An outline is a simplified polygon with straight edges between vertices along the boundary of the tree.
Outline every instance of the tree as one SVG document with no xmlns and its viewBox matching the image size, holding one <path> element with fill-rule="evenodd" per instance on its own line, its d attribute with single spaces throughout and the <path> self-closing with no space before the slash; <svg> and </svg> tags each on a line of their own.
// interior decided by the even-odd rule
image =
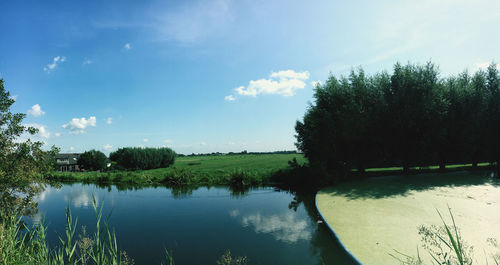
<svg viewBox="0 0 500 265">
<path fill-rule="evenodd" d="M 391 77 L 391 93 L 386 95 L 388 107 L 387 111 L 388 119 L 386 119 L 387 132 L 391 135 L 392 140 L 389 143 L 391 156 L 395 161 L 399 160 L 404 167 L 404 171 L 408 171 L 410 166 L 425 165 L 432 161 L 435 155 L 434 149 L 434 144 L 439 141 L 440 136 L 442 133 L 440 124 L 446 111 L 446 103 L 443 99 L 442 94 L 442 88 L 438 77 L 439 73 L 436 66 L 430 62 L 423 66 L 410 64 L 403 66 L 397 63 L 394 67 L 394 71 Z"/>
<path fill-rule="evenodd" d="M 487 88 L 489 92 L 490 96 L 488 103 L 487 110 L 487 116 L 486 116 L 488 136 L 487 137 L 488 141 L 487 150 L 490 161 L 496 163 L 496 168 L 497 174 L 500 169 L 500 137 L 499 139 L 500 131 L 500 77 L 498 69 L 496 64 L 493 63 L 488 66 L 487 72 Z"/>
<path fill-rule="evenodd" d="M 78 164 L 82 166 L 84 170 L 96 171 L 105 169 L 107 164 L 107 158 L 105 154 L 100 151 L 96 150 L 89 150 L 91 151 L 87 151 L 80 155 L 78 159 Z"/>
<path fill-rule="evenodd" d="M 33 197 L 44 187 L 39 181 L 43 175 L 52 169 L 53 162 L 58 151 L 54 145 L 50 151 L 42 151 L 43 142 L 38 141 L 34 141 L 29 138 L 33 136 L 39 131 L 36 128 L 24 126 L 22 122 L 26 115 L 21 113 L 13 113 L 9 110 L 16 100 L 10 98 L 10 93 L 4 88 L 4 80 L 0 78 L 0 201 L 1 209 L 3 214 L 18 214 L 22 209 L 25 212 L 34 209 Z"/>
</svg>

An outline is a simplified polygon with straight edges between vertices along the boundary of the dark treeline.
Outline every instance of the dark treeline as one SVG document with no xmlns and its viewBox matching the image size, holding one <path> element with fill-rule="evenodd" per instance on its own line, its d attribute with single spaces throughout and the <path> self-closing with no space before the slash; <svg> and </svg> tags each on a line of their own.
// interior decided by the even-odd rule
<svg viewBox="0 0 500 265">
<path fill-rule="evenodd" d="M 455 76 L 441 78 L 437 67 L 431 62 L 424 65 L 396 64 L 392 73 L 382 72 L 368 77 L 362 69 L 353 70 L 348 77 L 329 77 L 325 83 L 316 87 L 314 95 L 315 101 L 307 110 L 303 120 L 296 123 L 297 141 L 296 146 L 305 154 L 312 166 L 329 175 L 344 174 L 352 169 L 357 169 L 361 172 L 371 167 L 403 166 L 405 172 L 411 167 L 418 166 L 440 165 L 443 170 L 445 164 L 491 162 L 498 163 L 500 158 L 500 81 L 498 69 L 495 64 L 491 64 L 486 71 L 480 70 L 471 75 L 466 71 Z"/>
<path fill-rule="evenodd" d="M 168 148 L 149 148 L 129 147 L 121 148 L 114 152 L 110 153 L 110 160 L 117 164 L 117 168 L 121 168 L 131 170 L 143 170 L 159 168 L 166 168 L 174 163 L 176 154 L 172 149 Z"/>
</svg>

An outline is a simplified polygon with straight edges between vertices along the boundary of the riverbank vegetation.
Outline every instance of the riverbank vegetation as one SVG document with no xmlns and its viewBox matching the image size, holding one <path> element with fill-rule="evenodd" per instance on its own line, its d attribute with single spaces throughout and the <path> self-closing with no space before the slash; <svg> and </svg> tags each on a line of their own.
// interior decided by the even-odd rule
<svg viewBox="0 0 500 265">
<path fill-rule="evenodd" d="M 392 73 L 383 72 L 368 76 L 362 69 L 353 70 L 347 78 L 330 76 L 324 84 L 317 85 L 314 95 L 314 102 L 308 109 L 302 121 L 297 121 L 296 125 L 298 149 L 304 152 L 312 167 L 331 179 L 336 179 L 348 175 L 353 168 L 362 173 L 368 168 L 402 167 L 404 172 L 408 172 L 411 167 L 425 167 L 436 164 L 443 170 L 446 164 L 464 164 L 471 163 L 474 167 L 480 162 L 491 162 L 498 167 L 500 160 L 500 80 L 498 69 L 495 64 L 491 64 L 486 71 L 480 70 L 472 75 L 466 71 L 455 76 L 441 77 L 437 66 L 432 63 L 421 65 L 408 64 L 403 66 L 399 63 L 395 65 Z"/>
<path fill-rule="evenodd" d="M 92 204 L 96 217 L 95 228 L 93 234 L 88 234 L 86 227 L 78 227 L 78 219 L 72 215 L 70 208 L 66 208 L 66 225 L 65 234 L 59 237 L 60 245 L 56 246 L 49 246 L 47 243 L 47 227 L 42 223 L 36 226 L 31 227 L 27 227 L 20 217 L 11 215 L 6 217 L 0 225 L 0 264 L 45 264 L 50 265 L 65 264 L 78 265 L 76 264 L 123 265 L 133 265 L 135 261 L 124 251 L 119 249 L 116 235 L 108 226 L 106 218 L 103 218 L 102 203 L 99 207 L 94 197 Z M 173 264 L 173 258 L 166 252 L 166 264 Z"/>
</svg>

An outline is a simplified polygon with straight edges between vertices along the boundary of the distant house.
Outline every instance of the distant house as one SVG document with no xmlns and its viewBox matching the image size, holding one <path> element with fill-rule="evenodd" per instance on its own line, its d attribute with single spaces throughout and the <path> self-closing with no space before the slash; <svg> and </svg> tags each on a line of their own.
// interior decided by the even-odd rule
<svg viewBox="0 0 500 265">
<path fill-rule="evenodd" d="M 56 163 L 58 167 L 58 170 L 62 172 L 68 172 L 80 171 L 82 166 L 78 165 L 78 159 L 80 155 L 80 153 L 58 153 L 56 157 Z"/>
</svg>

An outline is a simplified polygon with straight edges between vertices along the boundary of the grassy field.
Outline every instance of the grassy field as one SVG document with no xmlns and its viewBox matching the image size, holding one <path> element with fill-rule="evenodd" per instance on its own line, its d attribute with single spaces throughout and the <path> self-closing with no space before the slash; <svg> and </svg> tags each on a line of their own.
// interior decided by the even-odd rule
<svg viewBox="0 0 500 265">
<path fill-rule="evenodd" d="M 452 222 L 447 214 L 449 205 L 465 242 L 475 247 L 474 264 L 483 264 L 490 255 L 496 254 L 500 251 L 487 242 L 488 238 L 500 239 L 500 181 L 491 177 L 486 171 L 469 172 L 463 171 L 444 174 L 435 173 L 407 176 L 378 177 L 344 183 L 337 186 L 323 189 L 316 195 L 317 207 L 343 243 L 363 264 L 401 264 L 390 255 L 398 251 L 413 256 L 417 256 L 417 247 L 422 258 L 429 261 L 431 257 L 422 246 L 421 238 L 417 228 L 421 225 L 443 225 L 436 210 L 440 211 L 448 224 Z"/>
<path fill-rule="evenodd" d="M 235 185 L 258 184 L 262 184 L 268 182 L 272 174 L 289 167 L 288 162 L 295 157 L 300 165 L 307 161 L 302 154 L 271 154 L 255 155 L 249 154 L 247 155 L 196 156 L 182 157 L 178 157 L 172 167 L 159 169 L 132 171 L 100 172 L 56 172 L 46 177 L 51 180 L 65 181 L 100 182 L 119 182 L 139 184 L 152 184 L 156 183 L 179 184 L 231 184 Z"/>
</svg>

